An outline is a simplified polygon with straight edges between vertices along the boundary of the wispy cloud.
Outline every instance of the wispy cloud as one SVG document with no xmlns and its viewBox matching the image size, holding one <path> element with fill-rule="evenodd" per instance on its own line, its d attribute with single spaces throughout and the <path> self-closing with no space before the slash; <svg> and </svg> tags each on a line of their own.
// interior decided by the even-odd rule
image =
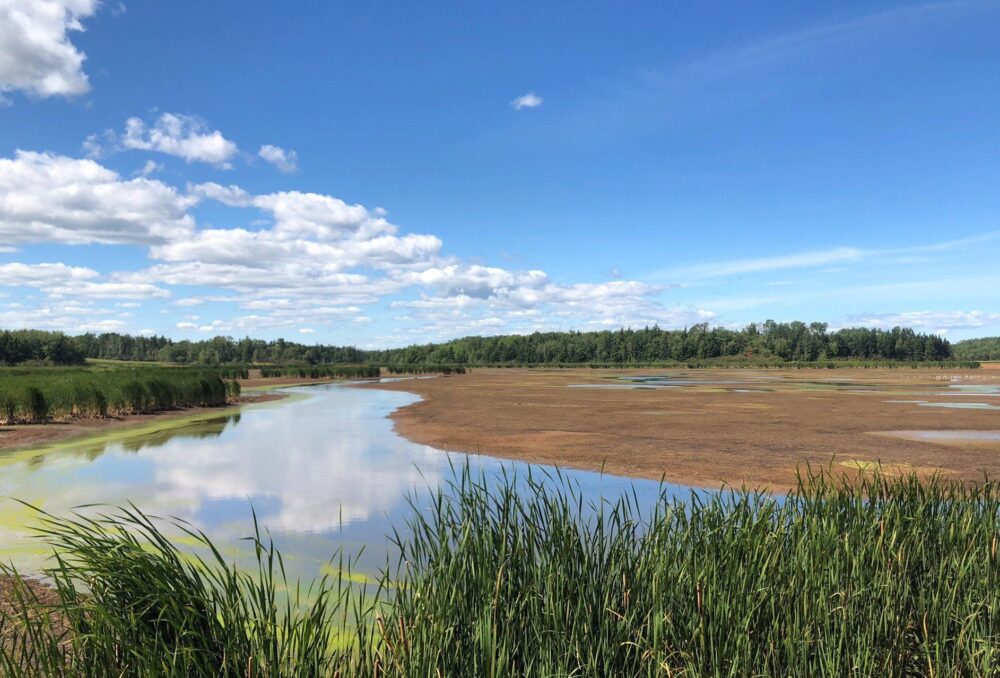
<svg viewBox="0 0 1000 678">
<path fill-rule="evenodd" d="M 700 279 L 761 272 L 819 266 L 850 261 L 859 261 L 870 253 L 860 249 L 849 247 L 841 247 L 827 250 L 810 251 L 780 256 L 744 259 L 715 262 L 683 267 L 674 270 L 673 275 L 679 279 L 688 278 Z"/>
<path fill-rule="evenodd" d="M 1000 238 L 1000 232 L 990 232 L 971 237 L 911 247 L 882 249 L 867 249 L 845 246 L 822 250 L 814 250 L 769 257 L 724 260 L 680 267 L 655 274 L 653 278 L 690 279 L 698 280 L 739 275 L 761 273 L 792 269 L 813 268 L 835 264 L 857 263 L 879 257 L 892 258 L 906 262 L 905 258 L 918 254 L 955 250 L 990 241 Z"/>
<path fill-rule="evenodd" d="M 944 22 L 1000 9 L 998 2 L 957 0 L 946 2 L 929 2 L 861 13 L 838 11 L 824 19 L 778 32 L 761 33 L 710 50 L 678 54 L 673 58 L 594 82 L 578 99 L 560 107 L 564 111 L 541 132 L 546 140 L 564 142 L 569 139 L 577 146 L 583 138 L 587 143 L 603 145 L 620 138 L 704 120 L 704 116 L 793 93 L 792 81 L 814 84 L 831 75 L 843 78 L 845 62 L 871 63 L 858 58 L 859 53 L 879 50 L 888 38 L 942 30 Z M 839 70 L 828 66 L 840 63 Z"/>
<path fill-rule="evenodd" d="M 1000 325 L 1000 313 L 975 310 L 971 311 L 922 311 L 882 314 L 864 314 L 848 316 L 842 326 L 866 326 L 886 329 L 899 326 L 917 328 L 941 333 L 956 329 L 969 329 Z"/>
<path fill-rule="evenodd" d="M 695 58 L 672 69 L 672 75 L 680 77 L 717 78 L 786 60 L 806 50 L 814 50 L 832 46 L 869 34 L 922 23 L 948 13 L 971 8 L 988 6 L 996 3 L 954 0 L 941 2 L 928 2 L 875 11 L 847 18 L 841 17 L 804 26 L 783 33 L 766 36 L 731 46 Z"/>
<path fill-rule="evenodd" d="M 287 173 L 292 173 L 298 170 L 297 161 L 298 159 L 296 151 L 269 144 L 264 144 L 259 150 L 258 155 L 267 162 L 273 165 L 281 171 Z"/>
</svg>

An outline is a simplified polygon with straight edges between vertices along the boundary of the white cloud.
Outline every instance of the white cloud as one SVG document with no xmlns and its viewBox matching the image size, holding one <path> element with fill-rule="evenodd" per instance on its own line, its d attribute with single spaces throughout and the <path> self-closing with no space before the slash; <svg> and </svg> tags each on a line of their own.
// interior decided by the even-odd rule
<svg viewBox="0 0 1000 678">
<path fill-rule="evenodd" d="M 165 298 L 170 296 L 169 292 L 151 283 L 117 282 L 77 282 L 72 284 L 52 286 L 44 289 L 50 296 L 55 297 L 106 299 Z"/>
<path fill-rule="evenodd" d="M 147 177 L 158 171 L 163 169 L 164 166 L 152 160 L 147 160 L 141 169 L 136 173 L 138 176 Z"/>
<path fill-rule="evenodd" d="M 422 296 L 418 299 L 393 301 L 389 307 L 408 311 L 408 315 L 395 317 L 401 325 L 412 324 L 407 330 L 414 340 L 444 339 L 467 334 L 527 333 L 534 331 L 578 329 L 599 329 L 656 325 L 673 328 L 713 320 L 717 314 L 704 309 L 664 305 L 659 299 L 663 288 L 635 281 L 620 281 L 563 285 L 549 282 L 541 271 L 517 273 L 492 268 L 470 273 L 471 267 L 454 266 L 433 270 L 424 282 L 445 293 L 439 296 Z M 473 286 L 471 295 L 465 287 L 468 280 L 493 282 L 495 286 Z M 458 284 L 439 280 L 442 276 L 453 278 Z"/>
<path fill-rule="evenodd" d="M 370 238 L 376 235 L 395 233 L 397 229 L 386 221 L 377 211 L 371 212 L 359 204 L 349 205 L 341 200 L 327 195 L 290 191 L 258 196 L 253 200 L 254 205 L 273 214 L 276 221 L 275 231 L 285 237 L 294 237 L 324 239 L 338 238 L 349 234 L 359 239 Z"/>
<path fill-rule="evenodd" d="M 311 328 L 304 327 L 299 329 L 299 333 L 306 334 L 314 334 L 315 330 Z"/>
<path fill-rule="evenodd" d="M 235 185 L 225 186 L 212 182 L 188 185 L 188 193 L 201 199 L 211 199 L 233 207 L 248 207 L 253 205 L 253 197 L 243 189 Z"/>
<path fill-rule="evenodd" d="M 76 299 L 131 299 L 169 296 L 168 292 L 150 283 L 124 283 L 116 281 L 97 281 L 101 274 L 89 268 L 68 266 L 61 263 L 26 264 L 17 262 L 8 264 L 0 265 L 0 286 L 37 288 L 54 298 L 69 297 Z"/>
<path fill-rule="evenodd" d="M 129 149 L 155 151 L 182 158 L 187 162 L 203 162 L 223 168 L 231 168 L 231 161 L 238 151 L 237 145 L 223 136 L 219 130 L 211 131 L 203 120 L 194 116 L 171 113 L 163 113 L 151 127 L 138 117 L 129 118 L 126 122 L 125 130 L 120 139 L 123 148 Z"/>
<path fill-rule="evenodd" d="M 180 195 L 173 187 L 144 177 L 125 181 L 116 173 L 93 161 L 18 150 L 14 158 L 0 158 L 0 237 L 9 243 L 56 242 L 69 244 L 100 243 L 111 244 L 118 243 L 147 244 L 188 237 L 194 233 L 194 220 L 186 212 L 198 199 Z"/>
<path fill-rule="evenodd" d="M 275 145 L 266 144 L 261 146 L 258 155 L 267 162 L 273 165 L 283 172 L 290 173 L 297 171 L 297 153 L 293 150 L 287 150 Z"/>
<path fill-rule="evenodd" d="M 410 284 L 418 284 L 435 288 L 446 297 L 465 296 L 479 298 L 485 298 L 517 288 L 542 286 L 547 278 L 544 272 L 536 270 L 524 272 L 512 272 L 504 269 L 479 265 L 463 265 L 453 264 L 446 266 L 435 266 L 422 271 L 404 274 L 402 279 Z"/>
<path fill-rule="evenodd" d="M 534 108 L 540 106 L 544 102 L 543 98 L 531 92 L 529 92 L 513 100 L 510 105 L 516 110 L 520 110 L 526 108 Z"/>
<path fill-rule="evenodd" d="M 83 94 L 91 88 L 82 67 L 86 56 L 70 42 L 68 32 L 84 30 L 81 21 L 96 12 L 99 0 L 0 0 L 0 91 L 22 91 L 35 96 L 46 97 L 55 95 L 72 96 Z"/>
<path fill-rule="evenodd" d="M 57 284 L 65 284 L 69 282 L 78 283 L 82 281 L 91 280 L 100 276 L 98 272 L 91 269 L 80 267 L 73 267 L 60 263 L 47 263 L 31 265 L 22 263 L 8 263 L 0 266 L 0 285 L 11 286 L 45 287 Z"/>
</svg>

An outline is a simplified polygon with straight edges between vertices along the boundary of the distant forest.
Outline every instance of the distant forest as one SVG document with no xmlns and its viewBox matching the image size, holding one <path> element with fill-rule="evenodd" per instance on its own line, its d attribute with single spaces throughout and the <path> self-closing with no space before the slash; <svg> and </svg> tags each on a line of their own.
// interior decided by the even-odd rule
<svg viewBox="0 0 1000 678">
<path fill-rule="evenodd" d="M 953 347 L 953 353 L 956 359 L 966 360 L 989 361 L 1000 360 L 1000 337 L 989 337 L 983 338 L 965 340 L 957 343 Z"/>
<path fill-rule="evenodd" d="M 86 358 L 212 365 L 240 363 L 303 364 L 460 365 L 593 364 L 641 364 L 706 360 L 808 362 L 838 360 L 901 361 L 938 361 L 950 359 L 987 359 L 983 351 L 991 350 L 1000 358 L 1000 339 L 971 340 L 953 347 L 946 339 L 905 328 L 888 330 L 853 328 L 830 332 L 824 323 L 781 322 L 769 321 L 735 330 L 699 324 L 682 330 L 664 330 L 657 327 L 594 332 L 558 332 L 488 337 L 467 337 L 447 342 L 376 351 L 345 347 L 300 344 L 280 339 L 273 341 L 219 337 L 197 342 L 111 333 L 68 336 L 62 334 L 30 330 L 0 332 L 0 364 L 43 363 L 61 365 L 81 364 Z M 985 342 L 968 351 L 965 346 Z"/>
<path fill-rule="evenodd" d="M 589 363 L 612 364 L 674 362 L 723 358 L 744 359 L 771 359 L 806 362 L 843 359 L 909 361 L 936 361 L 953 358 L 949 341 L 935 335 L 919 334 L 910 329 L 896 328 L 888 331 L 863 328 L 843 329 L 830 333 L 825 323 L 780 322 L 770 321 L 759 324 L 750 324 L 739 331 L 700 324 L 681 330 L 663 330 L 656 327 L 613 331 L 541 333 L 492 337 L 468 337 L 444 343 L 369 352 L 369 360 L 381 364 L 578 364 Z"/>
</svg>

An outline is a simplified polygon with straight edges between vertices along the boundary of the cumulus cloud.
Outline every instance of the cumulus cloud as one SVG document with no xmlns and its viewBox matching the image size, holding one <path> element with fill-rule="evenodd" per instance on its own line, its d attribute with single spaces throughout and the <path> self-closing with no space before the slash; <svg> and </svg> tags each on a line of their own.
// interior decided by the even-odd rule
<svg viewBox="0 0 1000 678">
<path fill-rule="evenodd" d="M 99 281 L 101 274 L 93 269 L 71 266 L 60 263 L 27 264 L 17 262 L 8 264 L 0 265 L 0 286 L 17 287 L 29 287 L 39 289 L 51 297 L 70 297 L 76 299 L 132 299 L 170 296 L 168 292 L 150 283 L 126 283 L 114 280 L 106 281 Z"/>
<path fill-rule="evenodd" d="M 297 153 L 293 150 L 287 150 L 275 145 L 265 144 L 259 150 L 258 155 L 267 162 L 273 165 L 283 172 L 290 173 L 297 171 Z"/>
<path fill-rule="evenodd" d="M 76 282 L 87 280 L 99 277 L 99 273 L 91 269 L 80 267 L 73 267 L 60 263 L 46 263 L 32 265 L 17 262 L 0 265 L 0 286 L 19 286 L 44 287 L 55 284 L 63 284 L 71 281 Z"/>
<path fill-rule="evenodd" d="M 188 185 L 188 194 L 201 199 L 211 199 L 233 207 L 247 207 L 253 205 L 253 197 L 243 189 L 235 185 L 225 186 L 212 182 Z"/>
<path fill-rule="evenodd" d="M 360 239 L 368 238 L 378 235 L 395 233 L 397 229 L 386 220 L 378 210 L 371 212 L 361 205 L 349 205 L 343 201 L 328 195 L 290 191 L 257 196 L 253 201 L 254 205 L 271 213 L 276 221 L 275 230 L 280 236 L 289 237 L 314 238 L 323 240 L 342 237 L 349 234 Z"/>
<path fill-rule="evenodd" d="M 419 281 L 439 291 L 439 295 L 422 295 L 419 299 L 393 301 L 390 307 L 407 313 L 395 318 L 409 328 L 405 331 L 416 340 L 442 339 L 464 334 L 482 335 L 503 332 L 525 333 L 535 331 L 569 329 L 603 329 L 630 326 L 658 325 L 664 327 L 681 327 L 714 319 L 717 314 L 704 309 L 664 305 L 659 299 L 663 288 L 635 281 L 616 281 L 605 283 L 558 284 L 550 282 L 542 271 L 513 272 L 477 266 L 456 266 L 429 270 L 425 276 L 410 276 L 410 281 Z"/>
<path fill-rule="evenodd" d="M 0 91 L 22 91 L 34 96 L 47 97 L 55 95 L 72 96 L 83 94 L 91 88 L 83 69 L 85 55 L 70 42 L 70 32 L 83 30 L 82 20 L 92 15 L 97 10 L 98 0 L 0 0 Z"/>
<path fill-rule="evenodd" d="M 112 244 L 151 244 L 191 236 L 194 232 L 194 219 L 186 212 L 198 199 L 182 195 L 174 188 L 158 181 L 145 178 L 123 180 L 118 174 L 94 161 L 18 150 L 13 158 L 0 158 L 0 238 L 9 243 L 54 242 L 69 244 L 97 243 Z"/>
<path fill-rule="evenodd" d="M 71 303 L 42 306 L 28 309 L 17 307 L 7 310 L 0 310 L 0 327 L 24 329 L 69 330 L 76 332 L 107 332 L 124 331 L 127 327 L 121 319 L 109 317 L 113 311 L 88 304 Z"/>
<path fill-rule="evenodd" d="M 134 116 L 126 121 L 125 129 L 120 138 L 121 147 L 128 149 L 154 151 L 182 158 L 187 162 L 203 162 L 222 168 L 232 168 L 231 161 L 239 151 L 237 145 L 224 137 L 220 131 L 210 129 L 204 121 L 197 117 L 173 113 L 163 113 L 151 127 L 140 118 Z"/>
<path fill-rule="evenodd" d="M 530 92 L 514 99 L 510 105 L 516 110 L 521 110 L 527 108 L 534 108 L 540 106 L 544 102 L 543 98 L 531 92 Z"/>
<path fill-rule="evenodd" d="M 484 298 L 517 290 L 537 288 L 543 285 L 548 278 L 543 271 L 512 272 L 504 269 L 479 265 L 460 265 L 454 264 L 443 267 L 434 267 L 406 276 L 407 281 L 437 288 L 445 296 L 464 296 Z"/>
<path fill-rule="evenodd" d="M 349 203 L 329 195 L 291 190 L 255 195 L 238 186 L 207 183 L 188 185 L 184 191 L 143 175 L 127 181 L 96 161 L 19 151 L 14 159 L 0 159 L 0 236 L 15 242 L 100 243 L 134 244 L 143 247 L 154 263 L 145 269 L 100 274 L 90 269 L 50 264 L 0 269 L 0 285 L 34 286 L 53 300 L 74 295 L 84 299 L 153 299 L 169 297 L 171 287 L 202 287 L 197 297 L 183 297 L 172 303 L 175 308 L 219 300 L 238 310 L 207 322 L 196 318 L 176 317 L 176 329 L 206 333 L 250 333 L 267 329 L 316 330 L 323 326 L 371 322 L 364 308 L 412 289 L 419 296 L 391 304 L 415 338 L 441 338 L 458 334 L 652 324 L 678 326 L 715 317 L 704 309 L 667 307 L 660 300 L 663 287 L 627 280 L 598 283 L 559 284 L 541 270 L 517 270 L 464 262 L 442 254 L 443 242 L 433 234 L 401 233 L 382 209 Z M 259 213 L 244 226 L 198 228 L 188 211 L 205 200 Z M 146 165 L 143 173 L 156 172 L 156 165 Z"/>
</svg>

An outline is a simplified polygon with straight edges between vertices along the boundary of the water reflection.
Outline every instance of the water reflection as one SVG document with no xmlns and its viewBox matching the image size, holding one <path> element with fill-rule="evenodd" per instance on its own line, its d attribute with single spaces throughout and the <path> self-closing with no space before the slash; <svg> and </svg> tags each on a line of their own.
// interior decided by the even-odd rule
<svg viewBox="0 0 1000 678">
<path fill-rule="evenodd" d="M 0 496 L 16 497 L 56 515 L 87 504 L 119 505 L 131 500 L 145 511 L 189 521 L 232 550 L 251 532 L 250 503 L 283 550 L 295 574 L 313 576 L 340 546 L 353 555 L 366 546 L 362 567 L 374 571 L 389 556 L 384 538 L 393 525 L 401 526 L 411 510 L 405 498 L 417 488 L 430 491 L 451 475 L 451 465 L 469 460 L 489 475 L 502 467 L 524 470 L 524 465 L 478 457 L 451 455 L 408 441 L 395 434 L 387 414 L 418 399 L 414 394 L 333 386 L 288 389 L 301 397 L 278 405 L 246 408 L 242 414 L 208 419 L 167 431 L 143 434 L 116 442 L 82 443 L 61 451 L 8 458 L 0 468 Z M 26 544 L 24 526 L 32 521 L 32 515 L 8 500 L 3 506 L 0 528 L 0 555 L 30 568 L 39 554 Z M 632 481 L 590 473 L 564 472 L 588 497 L 617 496 L 633 487 Z M 658 483 L 635 481 L 637 496 L 652 501 L 659 490 Z"/>
</svg>

